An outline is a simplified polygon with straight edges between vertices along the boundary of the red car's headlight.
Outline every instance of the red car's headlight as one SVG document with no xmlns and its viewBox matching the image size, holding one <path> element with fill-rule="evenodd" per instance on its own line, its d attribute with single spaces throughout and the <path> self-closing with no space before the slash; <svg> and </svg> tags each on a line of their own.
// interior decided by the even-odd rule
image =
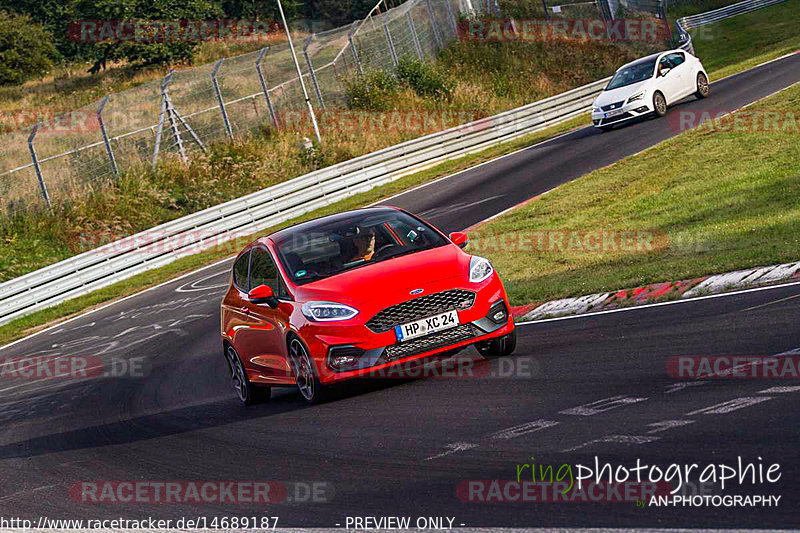
<svg viewBox="0 0 800 533">
<path fill-rule="evenodd" d="M 302 312 L 304 316 L 310 320 L 323 322 L 330 321 L 338 321 L 351 319 L 357 315 L 359 311 L 349 306 L 343 304 L 332 302 L 308 302 L 302 305 Z"/>
<path fill-rule="evenodd" d="M 472 256 L 470 262 L 470 267 L 469 278 L 470 282 L 477 283 L 482 282 L 492 275 L 493 271 L 493 268 L 489 260 L 478 256 Z"/>
</svg>

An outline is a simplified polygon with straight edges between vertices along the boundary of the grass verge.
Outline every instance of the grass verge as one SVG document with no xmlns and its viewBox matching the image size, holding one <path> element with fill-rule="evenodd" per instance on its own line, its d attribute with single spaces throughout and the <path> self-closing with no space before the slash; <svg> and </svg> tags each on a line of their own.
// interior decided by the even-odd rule
<svg viewBox="0 0 800 533">
<path fill-rule="evenodd" d="M 800 84 L 744 109 L 718 127 L 704 126 L 680 135 L 653 148 L 578 179 L 477 229 L 471 252 L 489 256 L 502 276 L 514 305 L 641 286 L 662 281 L 686 279 L 745 268 L 796 261 L 800 250 L 800 206 L 795 199 L 800 195 Z M 595 252 L 599 240 L 585 241 L 586 232 L 597 231 L 609 232 L 640 231 L 652 236 L 653 247 L 642 246 L 623 251 L 604 244 Z M 778 125 L 768 131 L 747 131 L 754 119 L 763 124 L 764 112 L 780 112 Z"/>
<path fill-rule="evenodd" d="M 421 172 L 404 177 L 396 181 L 341 201 L 270 229 L 220 245 L 204 252 L 183 258 L 166 266 L 143 273 L 108 287 L 18 319 L 0 327 L 0 346 L 21 338 L 52 324 L 93 308 L 138 292 L 233 255 L 243 246 L 261 235 L 304 220 L 349 209 L 365 206 L 413 187 L 462 170 L 551 138 L 586 124 L 588 117 L 579 117 L 570 121 L 479 152 L 443 163 Z"/>
<path fill-rule="evenodd" d="M 695 52 L 702 61 L 712 79 L 718 79 L 747 69 L 759 64 L 800 49 L 800 33 L 797 29 L 800 24 L 800 0 L 789 0 L 782 3 L 703 27 L 691 31 Z"/>
</svg>

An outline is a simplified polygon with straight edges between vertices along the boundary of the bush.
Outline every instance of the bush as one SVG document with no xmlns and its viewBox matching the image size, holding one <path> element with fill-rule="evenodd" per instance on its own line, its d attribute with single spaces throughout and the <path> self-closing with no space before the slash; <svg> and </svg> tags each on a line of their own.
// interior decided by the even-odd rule
<svg viewBox="0 0 800 533">
<path fill-rule="evenodd" d="M 431 97 L 441 99 L 450 99 L 454 88 L 454 83 L 444 75 L 431 64 L 417 59 L 405 57 L 399 60 L 396 70 L 397 78 L 407 85 L 420 97 Z"/>
<path fill-rule="evenodd" d="M 347 84 L 348 108 L 355 109 L 385 111 L 393 109 L 400 89 L 398 79 L 393 75 L 384 71 L 371 71 L 362 76 L 357 76 Z"/>
<path fill-rule="evenodd" d="M 55 50 L 50 34 L 44 31 L 41 25 L 35 23 L 27 16 L 14 14 L 4 11 L 0 11 L 0 85 L 15 85 L 20 84 L 35 76 L 41 76 L 47 73 L 52 67 L 52 59 L 55 54 Z"/>
</svg>

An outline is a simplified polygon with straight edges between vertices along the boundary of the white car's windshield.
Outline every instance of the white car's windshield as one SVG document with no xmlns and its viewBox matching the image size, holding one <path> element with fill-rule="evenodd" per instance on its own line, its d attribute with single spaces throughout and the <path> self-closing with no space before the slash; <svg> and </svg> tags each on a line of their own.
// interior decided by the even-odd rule
<svg viewBox="0 0 800 533">
<path fill-rule="evenodd" d="M 610 90 L 640 82 L 651 78 L 654 74 L 656 58 L 653 59 L 634 63 L 619 70 L 616 73 L 607 86 L 605 90 Z"/>
</svg>

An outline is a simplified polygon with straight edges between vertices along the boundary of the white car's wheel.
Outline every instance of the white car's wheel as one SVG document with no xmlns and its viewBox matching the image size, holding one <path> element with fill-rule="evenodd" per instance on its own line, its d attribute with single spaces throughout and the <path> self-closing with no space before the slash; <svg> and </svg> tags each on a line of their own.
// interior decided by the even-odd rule
<svg viewBox="0 0 800 533">
<path fill-rule="evenodd" d="M 707 77 L 704 73 L 700 72 L 697 76 L 696 88 L 696 92 L 695 94 L 696 98 L 701 99 L 708 97 L 709 93 L 709 85 Z"/>
<path fill-rule="evenodd" d="M 654 112 L 657 117 L 662 117 L 666 115 L 667 111 L 667 104 L 666 100 L 664 96 L 660 91 L 656 91 L 653 96 L 653 104 Z"/>
</svg>

